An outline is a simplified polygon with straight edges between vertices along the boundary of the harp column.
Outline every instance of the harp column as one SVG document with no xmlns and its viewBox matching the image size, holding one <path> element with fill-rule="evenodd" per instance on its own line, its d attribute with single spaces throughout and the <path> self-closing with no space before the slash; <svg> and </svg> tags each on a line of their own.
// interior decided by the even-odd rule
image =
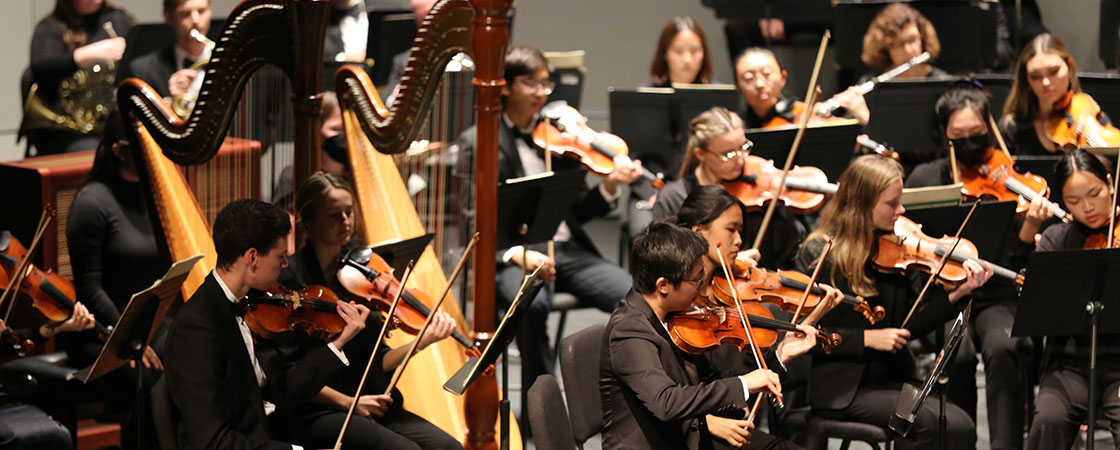
<svg viewBox="0 0 1120 450">
<path fill-rule="evenodd" d="M 287 0 L 286 4 L 293 32 L 293 61 L 316 63 L 293 64 L 289 77 L 292 83 L 292 97 L 295 153 L 293 164 L 293 191 L 297 189 L 312 174 L 320 170 L 321 162 L 320 114 L 322 99 L 322 62 L 324 58 L 323 44 L 331 10 L 330 0 Z"/>
<path fill-rule="evenodd" d="M 476 208 L 475 227 L 481 238 L 474 254 L 473 313 L 475 337 L 485 343 L 495 329 L 496 255 L 499 127 L 502 109 L 501 92 L 504 85 L 504 63 L 509 41 L 509 15 L 513 0 L 471 0 L 475 12 L 473 34 L 474 58 L 476 72 L 473 84 L 477 93 L 477 125 L 475 203 Z M 468 419 L 467 449 L 497 449 L 494 425 L 498 415 L 497 379 L 492 373 L 481 377 L 468 389 L 465 407 Z"/>
</svg>

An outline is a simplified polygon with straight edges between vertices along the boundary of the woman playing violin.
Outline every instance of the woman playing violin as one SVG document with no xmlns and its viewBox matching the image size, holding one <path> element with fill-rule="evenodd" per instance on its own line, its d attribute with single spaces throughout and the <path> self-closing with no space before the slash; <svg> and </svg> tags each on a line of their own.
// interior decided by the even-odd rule
<svg viewBox="0 0 1120 450">
<path fill-rule="evenodd" d="M 346 247 L 351 245 L 355 221 L 352 190 L 347 182 L 334 175 L 319 171 L 312 175 L 300 188 L 296 196 L 297 226 L 303 226 L 307 236 L 306 245 L 290 257 L 288 267 L 281 273 L 280 282 L 290 288 L 297 289 L 307 285 L 326 285 L 341 295 L 345 293 L 336 275 Z M 392 395 L 383 395 L 395 368 L 400 364 L 409 346 L 405 345 L 394 349 L 382 344 L 376 356 L 373 370 L 361 396 L 352 422 L 343 441 L 344 446 L 375 449 L 417 448 L 432 449 L 461 449 L 461 445 L 445 432 L 418 416 L 403 409 L 403 398 L 395 388 Z M 351 363 L 330 380 L 309 403 L 298 408 L 303 417 L 293 436 L 295 440 L 310 448 L 328 448 L 333 445 L 369 358 L 381 327 L 380 314 L 371 314 L 364 329 L 343 349 L 351 359 Z M 449 336 L 455 328 L 454 318 L 441 310 L 421 339 L 420 350 Z M 292 353 L 300 355 L 318 344 L 305 336 L 292 336 L 289 343 L 296 348 Z"/>
<path fill-rule="evenodd" d="M 1089 340 L 1086 336 L 1049 338 L 1045 354 L 1049 355 L 1043 367 L 1027 449 L 1070 448 L 1078 434 L 1078 424 L 1084 422 L 1088 405 L 1088 390 Z M 1114 182 L 1105 164 L 1096 156 L 1083 150 L 1076 150 L 1061 157 L 1056 166 L 1056 181 L 1063 203 L 1073 216 L 1075 221 L 1053 225 L 1044 231 L 1035 250 L 1041 252 L 1084 248 L 1087 238 L 1098 233 L 1107 234 L 1112 206 L 1112 186 Z M 1098 361 L 1098 381 L 1102 394 L 1098 407 L 1101 414 L 1110 421 L 1113 438 L 1120 442 L 1120 401 L 1116 394 L 1120 385 L 1120 366 L 1114 356 L 1120 353 L 1120 340 L 1117 335 L 1101 335 L 1098 341 L 1098 353 L 1104 357 Z M 1075 302 L 1083 299 L 1068 299 Z"/>
<path fill-rule="evenodd" d="M 751 145 L 744 135 L 743 122 L 737 115 L 721 107 L 715 107 L 700 114 L 690 122 L 688 143 L 683 165 L 678 179 L 666 184 L 654 205 L 653 220 L 663 220 L 678 213 L 686 197 L 700 186 L 718 185 L 723 182 L 737 179 L 742 176 L 745 157 Z M 774 222 L 768 229 L 760 249 L 759 262 L 762 267 L 773 268 L 789 268 L 797 245 L 805 234 L 804 228 L 788 209 L 780 205 L 775 210 Z M 742 230 L 744 240 L 753 239 L 760 226 L 763 214 L 759 211 L 744 215 Z"/>
<path fill-rule="evenodd" d="M 711 75 L 712 69 L 711 56 L 704 29 L 689 16 L 674 17 L 662 28 L 650 69 L 649 87 L 669 87 L 673 84 L 705 84 L 713 82 Z"/>
<path fill-rule="evenodd" d="M 987 403 L 992 449 L 1020 448 L 1022 444 L 1023 415 L 1016 413 L 1024 405 L 1022 379 L 1019 374 L 1021 358 L 1030 347 L 1031 340 L 1010 337 L 1006 330 L 1011 328 L 1017 305 L 1017 293 L 1009 281 L 996 278 L 973 292 L 972 322 L 968 329 L 971 339 L 966 339 L 958 352 L 959 363 L 953 365 L 954 373 L 950 378 L 949 397 L 975 418 L 977 389 L 975 385 L 976 347 L 981 351 L 985 367 Z M 989 104 L 985 91 L 972 84 L 962 84 L 942 94 L 935 106 L 943 141 L 952 145 L 961 173 L 986 162 L 991 152 L 1000 152 L 988 124 Z M 988 255 L 1001 265 L 1017 271 L 1023 268 L 1034 244 L 1035 236 L 1044 220 L 1050 217 L 1050 208 L 1039 196 L 1033 202 L 1014 232 L 1008 233 L 1003 255 Z M 905 182 L 906 187 L 946 185 L 954 182 L 950 158 L 945 156 L 934 161 L 916 166 Z"/>
<path fill-rule="evenodd" d="M 972 262 L 965 263 L 969 278 L 951 293 L 938 286 L 931 287 L 907 329 L 900 328 L 924 281 L 917 273 L 891 274 L 878 272 L 869 264 L 879 235 L 893 232 L 895 223 L 905 210 L 901 205 L 903 170 L 897 161 L 873 155 L 865 155 L 854 160 L 839 179 L 839 190 L 822 212 L 820 226 L 798 251 L 796 269 L 801 272 L 812 271 L 822 254 L 826 236 L 832 236 L 835 244 L 820 272 L 820 278 L 844 292 L 864 296 L 869 303 L 886 308 L 887 317 L 871 327 L 861 315 L 841 307 L 820 320 L 826 331 L 839 333 L 844 341 L 829 354 L 814 354 L 810 379 L 810 403 L 816 414 L 886 426 L 903 382 L 916 381 L 914 358 L 905 345 L 912 336 L 921 336 L 939 327 L 956 313 L 958 303 L 992 276 L 991 268 L 983 268 Z M 925 403 L 907 437 L 891 433 L 899 450 L 932 448 L 937 435 L 938 402 L 931 397 Z M 975 444 L 974 422 L 958 406 L 947 404 L 949 448 L 972 448 Z"/>
<path fill-rule="evenodd" d="M 1003 109 L 1003 117 L 1000 123 L 1012 152 L 1021 155 L 1047 155 L 1058 151 L 1065 145 L 1071 147 L 1082 147 L 1076 142 L 1066 142 L 1065 136 L 1055 136 L 1054 125 L 1060 122 L 1066 112 L 1073 112 L 1070 106 L 1074 99 L 1095 105 L 1090 96 L 1081 90 L 1077 73 L 1076 62 L 1061 40 L 1050 34 L 1041 34 L 1033 39 L 1023 48 L 1015 67 L 1015 78 Z M 1080 121 L 1092 122 L 1092 126 L 1111 128 L 1108 116 L 1099 111 L 1088 117 L 1077 117 Z"/>
</svg>

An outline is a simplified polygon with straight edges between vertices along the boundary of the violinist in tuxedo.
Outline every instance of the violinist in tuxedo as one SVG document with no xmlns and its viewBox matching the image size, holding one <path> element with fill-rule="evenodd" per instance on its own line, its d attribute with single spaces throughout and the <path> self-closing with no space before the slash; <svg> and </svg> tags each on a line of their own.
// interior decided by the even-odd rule
<svg viewBox="0 0 1120 450">
<path fill-rule="evenodd" d="M 339 336 L 329 343 L 310 350 L 302 357 L 283 366 L 263 341 L 255 342 L 242 315 L 246 309 L 245 297 L 250 289 L 266 289 L 276 284 L 287 259 L 286 240 L 291 225 L 284 211 L 268 203 L 248 199 L 233 201 L 218 213 L 213 226 L 217 266 L 180 310 L 171 329 L 165 359 L 167 390 L 172 400 L 173 416 L 182 420 L 177 429 L 177 440 L 181 449 L 300 449 L 277 439 L 281 417 L 290 417 L 289 407 L 304 403 L 317 393 L 329 379 L 351 363 L 341 349 L 363 328 L 369 312 L 364 306 L 339 301 L 337 311 L 346 324 Z"/>
<path fill-rule="evenodd" d="M 203 74 L 201 70 L 190 68 L 199 60 L 209 59 L 211 49 L 191 36 L 191 30 L 196 30 L 204 35 L 209 32 L 211 17 L 211 0 L 163 0 L 163 19 L 175 32 L 175 43 L 137 58 L 129 64 L 129 74 L 147 82 L 162 98 L 169 98 L 186 93 L 196 77 Z"/>
</svg>

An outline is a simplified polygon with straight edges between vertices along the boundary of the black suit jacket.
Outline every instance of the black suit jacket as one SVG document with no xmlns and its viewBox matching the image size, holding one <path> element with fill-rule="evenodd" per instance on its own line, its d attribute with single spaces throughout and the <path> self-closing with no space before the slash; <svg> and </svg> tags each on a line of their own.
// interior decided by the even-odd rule
<svg viewBox="0 0 1120 450">
<path fill-rule="evenodd" d="M 572 233 L 572 241 L 578 243 L 591 251 L 599 253 L 587 234 L 582 228 L 582 224 L 594 218 L 605 216 L 611 209 L 611 204 L 603 197 L 598 188 L 593 189 L 583 186 L 565 220 Z M 505 120 L 501 120 L 499 127 L 499 181 L 526 176 L 517 148 L 516 139 L 520 139 L 511 127 L 507 126 Z M 466 178 L 472 193 L 474 189 L 475 173 L 475 151 L 477 140 L 477 129 L 473 126 L 462 133 L 459 140 L 459 158 L 460 164 L 457 171 L 459 176 Z M 557 173 L 570 170 L 582 170 L 579 162 L 573 158 L 553 158 L 553 170 Z M 498 249 L 498 262 L 501 263 L 501 257 L 507 249 Z M 508 236 L 511 241 L 516 241 L 516 236 Z"/>
<path fill-rule="evenodd" d="M 712 442 L 704 418 L 706 414 L 736 414 L 742 418 L 742 409 L 748 406 L 741 381 L 734 377 L 722 378 L 706 356 L 687 355 L 677 348 L 647 302 L 635 291 L 631 290 L 611 315 L 605 330 L 600 363 L 599 385 L 604 415 L 603 449 L 656 449 L 711 448 Z"/>
<path fill-rule="evenodd" d="M 263 406 L 265 394 L 278 406 L 277 416 L 286 416 L 286 405 L 298 405 L 309 399 L 323 387 L 328 379 L 343 368 L 342 362 L 324 344 L 309 352 L 298 361 L 283 368 L 278 359 L 263 355 L 259 358 L 268 378 L 265 393 L 257 384 L 250 359 L 234 315 L 234 310 L 212 273 L 180 310 L 171 329 L 164 359 L 168 391 L 182 421 L 178 434 L 178 441 L 181 449 L 265 449 L 290 450 L 292 445 L 271 439 Z M 258 355 L 269 352 L 265 345 L 258 345 Z"/>
<path fill-rule="evenodd" d="M 170 97 L 169 84 L 169 78 L 176 70 L 174 46 L 172 45 L 137 58 L 128 65 L 131 76 L 139 78 L 148 83 L 162 97 Z"/>
</svg>

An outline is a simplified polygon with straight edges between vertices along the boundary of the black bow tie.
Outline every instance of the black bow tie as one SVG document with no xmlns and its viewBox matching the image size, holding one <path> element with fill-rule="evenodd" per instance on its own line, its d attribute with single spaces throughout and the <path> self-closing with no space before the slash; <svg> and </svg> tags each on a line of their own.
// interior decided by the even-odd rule
<svg viewBox="0 0 1120 450">
<path fill-rule="evenodd" d="M 196 61 L 188 57 L 184 57 L 182 61 L 182 67 L 185 69 L 191 68 L 191 66 L 195 64 Z"/>
</svg>

